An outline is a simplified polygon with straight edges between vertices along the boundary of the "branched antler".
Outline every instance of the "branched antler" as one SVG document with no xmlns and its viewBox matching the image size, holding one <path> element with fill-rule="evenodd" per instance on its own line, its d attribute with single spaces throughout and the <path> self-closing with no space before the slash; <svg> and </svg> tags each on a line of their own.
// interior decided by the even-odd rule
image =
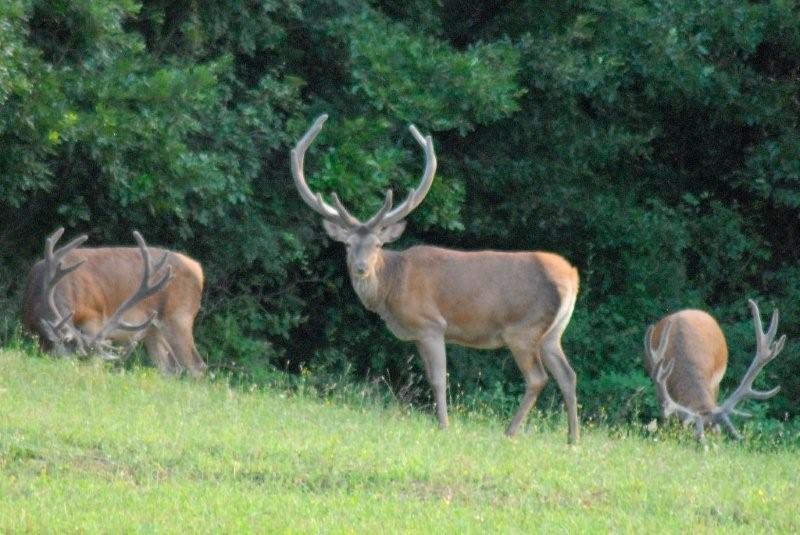
<svg viewBox="0 0 800 535">
<path fill-rule="evenodd" d="M 346 228 L 353 228 L 363 224 L 346 209 L 336 193 L 332 194 L 334 207 L 325 202 L 320 193 L 315 193 L 308 187 L 303 170 L 305 152 L 321 130 L 328 117 L 326 113 L 317 118 L 313 124 L 299 141 L 291 152 L 292 171 L 295 184 L 301 197 L 310 207 L 324 218 Z M 394 224 L 403 219 L 420 204 L 430 189 L 435 175 L 437 162 L 431 136 L 423 137 L 413 124 L 409 128 L 416 141 L 425 149 L 426 163 L 422 178 L 417 188 L 412 188 L 407 198 L 399 205 L 392 210 L 393 196 L 391 190 L 387 190 L 382 208 L 362 225 L 370 229 Z"/>
<path fill-rule="evenodd" d="M 777 394 L 780 390 L 780 386 L 767 391 L 754 390 L 752 386 L 755 379 L 762 369 L 782 351 L 786 341 L 786 335 L 783 335 L 775 342 L 779 320 L 779 312 L 776 308 L 773 312 L 768 332 L 764 333 L 759 309 L 754 300 L 749 299 L 748 304 L 753 317 L 756 339 L 756 355 L 740 384 L 727 400 L 713 411 L 712 416 L 715 422 L 725 426 L 728 431 L 737 439 L 742 439 L 741 435 L 732 424 L 729 416 L 734 415 L 750 417 L 750 414 L 736 409 L 736 405 L 746 399 L 765 400 Z"/>
<path fill-rule="evenodd" d="M 43 318 L 39 321 L 48 339 L 53 345 L 57 354 L 69 354 L 66 344 L 72 342 L 76 343 L 79 352 L 85 351 L 82 335 L 71 322 L 73 313 L 62 314 L 56 303 L 55 290 L 58 283 L 67 275 L 79 268 L 86 260 L 81 260 L 68 267 L 64 268 L 63 259 L 68 253 L 82 244 L 88 239 L 88 235 L 81 235 L 59 249 L 54 251 L 55 245 L 64 233 L 64 228 L 60 226 L 46 241 L 44 264 L 45 268 L 45 281 L 42 287 L 43 296 L 53 320 Z"/>
</svg>

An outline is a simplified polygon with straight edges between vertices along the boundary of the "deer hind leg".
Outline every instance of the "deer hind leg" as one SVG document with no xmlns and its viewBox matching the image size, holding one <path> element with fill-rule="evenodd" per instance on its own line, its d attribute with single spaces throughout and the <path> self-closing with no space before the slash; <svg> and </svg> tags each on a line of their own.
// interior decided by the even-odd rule
<svg viewBox="0 0 800 535">
<path fill-rule="evenodd" d="M 191 327 L 193 322 L 193 318 L 188 320 L 185 318 L 170 318 L 164 320 L 162 328 L 164 337 L 165 337 L 179 365 L 186 369 L 190 375 L 196 378 L 202 377 L 205 372 L 206 366 L 195 347 Z"/>
<path fill-rule="evenodd" d="M 510 346 L 513 357 L 522 374 L 526 384 L 526 389 L 518 409 L 506 431 L 506 435 L 511 437 L 516 434 L 520 425 L 524 423 L 530 411 L 535 404 L 540 393 L 548 381 L 548 376 L 542 363 L 539 351 L 529 346 Z"/>
<path fill-rule="evenodd" d="M 197 373 L 196 377 L 200 377 L 204 375 L 207 369 L 207 365 L 200 354 L 192 339 L 192 343 L 191 347 L 193 359 L 195 364 L 194 369 Z"/>
<path fill-rule="evenodd" d="M 447 428 L 449 424 L 447 409 L 446 390 L 446 353 L 445 344 L 443 336 L 432 336 L 421 339 L 416 343 L 425 368 L 428 381 L 433 391 L 436 413 L 441 429 Z"/>
<path fill-rule="evenodd" d="M 568 418 L 569 436 L 569 443 L 573 444 L 577 443 L 579 436 L 579 429 L 577 413 L 577 403 L 576 386 L 577 380 L 576 375 L 569 363 L 566 356 L 561 347 L 560 340 L 545 342 L 542 347 L 542 359 L 547 369 L 557 382 L 566 406 Z"/>
</svg>

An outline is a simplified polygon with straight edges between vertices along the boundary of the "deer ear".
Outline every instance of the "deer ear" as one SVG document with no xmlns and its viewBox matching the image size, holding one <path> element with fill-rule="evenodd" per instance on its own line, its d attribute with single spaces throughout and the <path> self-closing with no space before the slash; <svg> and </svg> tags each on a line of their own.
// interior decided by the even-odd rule
<svg viewBox="0 0 800 535">
<path fill-rule="evenodd" d="M 322 223 L 324 228 L 326 232 L 330 238 L 336 241 L 342 242 L 346 242 L 349 235 L 349 233 L 346 229 L 339 225 L 335 223 L 323 219 Z"/>
<path fill-rule="evenodd" d="M 398 239 L 402 234 L 406 226 L 406 221 L 401 221 L 399 222 L 379 230 L 378 235 L 382 243 L 390 243 Z"/>
</svg>

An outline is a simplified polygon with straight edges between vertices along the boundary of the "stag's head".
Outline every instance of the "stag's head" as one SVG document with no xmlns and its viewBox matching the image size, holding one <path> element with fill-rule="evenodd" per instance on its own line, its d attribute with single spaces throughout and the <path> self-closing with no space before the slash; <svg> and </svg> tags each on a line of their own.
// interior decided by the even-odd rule
<svg viewBox="0 0 800 535">
<path fill-rule="evenodd" d="M 304 177 L 303 165 L 306 150 L 320 132 L 328 117 L 325 113 L 319 117 L 291 151 L 291 162 L 294 181 L 302 199 L 315 211 L 323 217 L 323 226 L 330 237 L 345 244 L 347 248 L 347 260 L 350 273 L 353 278 L 364 278 L 372 275 L 380 257 L 380 250 L 383 244 L 392 242 L 401 236 L 406 224 L 404 218 L 420 204 L 431 187 L 436 168 L 436 159 L 431 136 L 423 137 L 414 125 L 409 127 L 415 139 L 424 148 L 426 161 L 425 169 L 418 188 L 412 188 L 406 200 L 394 208 L 391 189 L 386 192 L 384 203 L 380 210 L 364 223 L 355 217 L 344 207 L 337 194 L 332 194 L 333 206 L 324 201 L 321 194 L 312 192 L 308 186 Z"/>
</svg>

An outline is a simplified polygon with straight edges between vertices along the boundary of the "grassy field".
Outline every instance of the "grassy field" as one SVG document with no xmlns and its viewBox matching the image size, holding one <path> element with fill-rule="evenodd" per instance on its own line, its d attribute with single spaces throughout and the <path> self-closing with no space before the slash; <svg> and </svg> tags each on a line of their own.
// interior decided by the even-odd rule
<svg viewBox="0 0 800 535">
<path fill-rule="evenodd" d="M 743 532 L 800 531 L 800 452 L 789 447 L 773 452 L 756 452 L 743 445 L 717 440 L 704 450 L 690 441 L 660 436 L 618 436 L 604 428 L 586 429 L 579 447 L 567 447 L 565 427 L 541 426 L 510 441 L 501 434 L 503 422 L 455 417 L 452 429 L 440 433 L 424 412 L 336 403 L 285 393 L 232 389 L 221 381 L 197 383 L 163 378 L 149 368 L 122 373 L 97 364 L 34 358 L 12 350 L 0 353 L 0 531 L 179 532 L 565 532 L 726 530 Z"/>
</svg>

